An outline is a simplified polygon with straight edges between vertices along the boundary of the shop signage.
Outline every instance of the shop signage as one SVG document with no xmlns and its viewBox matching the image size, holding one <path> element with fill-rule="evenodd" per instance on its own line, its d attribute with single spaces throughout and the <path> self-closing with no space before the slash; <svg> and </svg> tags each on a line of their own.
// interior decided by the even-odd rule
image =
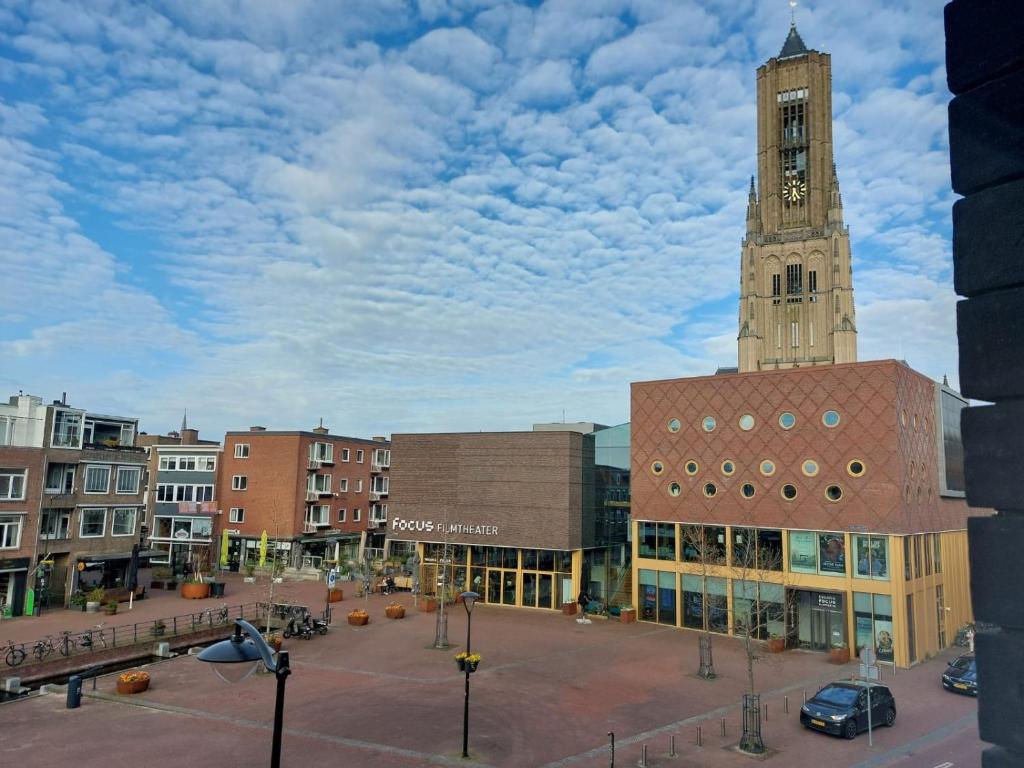
<svg viewBox="0 0 1024 768">
<path fill-rule="evenodd" d="M 466 523 L 446 523 L 438 521 L 408 520 L 391 515 L 390 526 L 393 532 L 407 531 L 414 532 L 448 534 L 469 534 L 489 536 L 498 536 L 498 527 L 490 525 L 481 525 Z"/>
<path fill-rule="evenodd" d="M 817 593 L 817 607 L 830 610 L 839 610 L 838 595 L 834 594 L 821 593 Z"/>
</svg>

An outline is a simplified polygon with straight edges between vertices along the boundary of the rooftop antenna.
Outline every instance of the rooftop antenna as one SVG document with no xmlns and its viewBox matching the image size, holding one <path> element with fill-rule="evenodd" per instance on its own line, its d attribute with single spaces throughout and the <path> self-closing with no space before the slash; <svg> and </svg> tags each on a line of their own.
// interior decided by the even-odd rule
<svg viewBox="0 0 1024 768">
<path fill-rule="evenodd" d="M 797 0 L 789 0 L 789 4 L 791 11 L 791 25 L 795 27 L 795 11 L 798 4 Z"/>
</svg>

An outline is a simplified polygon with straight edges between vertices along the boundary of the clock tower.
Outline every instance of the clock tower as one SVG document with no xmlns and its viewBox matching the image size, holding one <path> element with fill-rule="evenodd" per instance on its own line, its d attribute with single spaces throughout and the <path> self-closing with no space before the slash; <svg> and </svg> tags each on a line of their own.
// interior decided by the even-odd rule
<svg viewBox="0 0 1024 768">
<path fill-rule="evenodd" d="M 856 362 L 856 336 L 849 234 L 843 222 L 841 200 L 832 149 L 831 66 L 829 54 L 807 49 L 793 23 L 779 55 L 757 70 L 757 186 L 752 177 L 748 198 L 745 237 L 742 241 L 738 349 L 739 372 L 851 362 Z"/>
</svg>

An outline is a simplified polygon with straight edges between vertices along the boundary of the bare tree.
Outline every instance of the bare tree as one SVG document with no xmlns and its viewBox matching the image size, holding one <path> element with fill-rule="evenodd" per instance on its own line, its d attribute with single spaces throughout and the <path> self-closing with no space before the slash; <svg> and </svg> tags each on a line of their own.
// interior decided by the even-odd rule
<svg viewBox="0 0 1024 768">
<path fill-rule="evenodd" d="M 701 582 L 700 604 L 699 608 L 702 619 L 702 630 L 699 644 L 700 660 L 698 675 L 705 679 L 714 679 L 716 675 L 713 664 L 712 647 L 712 636 L 706 591 L 709 564 L 724 563 L 724 549 L 719 549 L 718 544 L 710 539 L 710 532 L 699 524 L 683 525 L 681 533 L 681 544 L 683 561 L 693 563 L 697 567 Z M 697 607 L 686 605 L 684 596 L 683 612 L 685 616 L 688 609 Z"/>
<path fill-rule="evenodd" d="M 770 576 L 781 571 L 782 559 L 781 547 L 772 546 L 767 540 L 763 541 L 755 527 L 733 527 L 732 532 L 731 558 L 733 581 L 732 622 L 735 634 L 741 638 L 746 660 L 748 693 L 744 695 L 743 730 L 740 745 L 741 750 L 757 754 L 765 752 L 760 725 L 760 704 L 754 676 L 755 663 L 763 656 L 764 645 L 762 641 L 785 632 L 785 601 L 777 602 L 766 599 L 765 592 L 775 586 Z"/>
</svg>

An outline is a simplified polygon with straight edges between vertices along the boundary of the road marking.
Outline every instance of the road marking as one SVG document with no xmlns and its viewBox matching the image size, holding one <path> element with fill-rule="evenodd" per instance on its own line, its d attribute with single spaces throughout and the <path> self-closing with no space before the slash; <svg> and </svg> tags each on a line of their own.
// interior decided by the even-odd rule
<svg viewBox="0 0 1024 768">
<path fill-rule="evenodd" d="M 954 768 L 955 763 L 949 762 L 948 761 L 941 764 L 934 766 L 934 768 Z"/>
</svg>

